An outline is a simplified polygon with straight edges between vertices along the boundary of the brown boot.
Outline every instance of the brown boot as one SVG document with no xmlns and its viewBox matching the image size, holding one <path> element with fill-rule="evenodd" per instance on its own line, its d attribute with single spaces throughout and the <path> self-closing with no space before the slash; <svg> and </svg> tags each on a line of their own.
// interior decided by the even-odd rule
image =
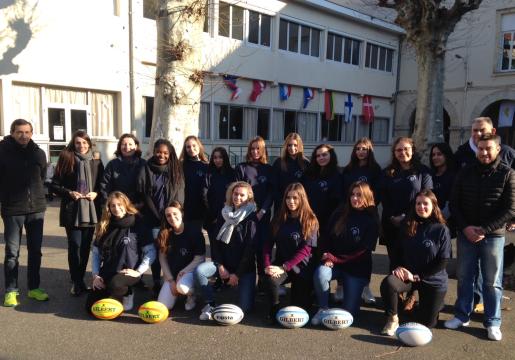
<svg viewBox="0 0 515 360">
<path fill-rule="evenodd" d="M 390 336 L 394 336 L 396 331 L 399 326 L 399 320 L 398 315 L 388 316 L 387 322 L 383 329 L 382 328 L 381 334 Z"/>
</svg>

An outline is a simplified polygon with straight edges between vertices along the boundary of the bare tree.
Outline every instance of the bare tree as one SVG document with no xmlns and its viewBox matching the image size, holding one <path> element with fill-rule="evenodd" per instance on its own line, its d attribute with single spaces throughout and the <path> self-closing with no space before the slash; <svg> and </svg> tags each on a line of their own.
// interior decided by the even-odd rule
<svg viewBox="0 0 515 360">
<path fill-rule="evenodd" d="M 427 151 L 426 145 L 443 141 L 443 104 L 444 82 L 444 62 L 447 42 L 456 25 L 466 13 L 476 9 L 480 6 L 482 0 L 456 0 L 452 1 L 438 0 L 378 0 L 378 6 L 396 10 L 397 14 L 395 22 L 406 31 L 406 40 L 415 50 L 418 67 L 417 101 L 414 132 L 413 137 L 417 148 L 425 152 Z"/>
<path fill-rule="evenodd" d="M 207 0 L 159 0 L 157 11 L 157 60 L 155 84 L 155 95 L 150 144 L 150 151 L 155 140 L 162 138 L 169 139 L 179 152 L 185 135 L 198 133 L 198 121 L 200 108 L 201 88 L 203 78 L 201 50 L 202 34 Z"/>
</svg>

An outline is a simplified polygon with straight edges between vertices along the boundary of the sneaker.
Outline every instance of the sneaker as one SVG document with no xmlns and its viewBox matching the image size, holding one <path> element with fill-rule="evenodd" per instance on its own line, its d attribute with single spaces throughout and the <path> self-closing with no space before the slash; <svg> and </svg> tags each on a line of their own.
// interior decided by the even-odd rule
<svg viewBox="0 0 515 360">
<path fill-rule="evenodd" d="M 79 297 L 82 293 L 82 291 L 83 291 L 81 286 L 76 284 L 73 284 L 70 290 L 70 294 L 75 297 Z"/>
<path fill-rule="evenodd" d="M 28 297 L 39 301 L 46 301 L 49 299 L 48 294 L 44 292 L 44 290 L 40 288 L 35 288 L 37 289 L 33 289 L 28 292 Z"/>
<path fill-rule="evenodd" d="M 319 309 L 316 314 L 312 317 L 311 322 L 311 323 L 313 326 L 317 326 L 320 325 L 322 316 L 324 312 L 327 309 Z"/>
<path fill-rule="evenodd" d="M 201 313 L 199 317 L 199 319 L 204 321 L 207 320 L 213 320 L 212 313 L 214 311 L 214 307 L 209 304 L 206 304 L 201 311 Z"/>
<path fill-rule="evenodd" d="M 411 293 L 404 302 L 404 306 L 403 309 L 405 312 L 409 312 L 413 311 L 416 303 L 416 297 L 415 293 Z"/>
<path fill-rule="evenodd" d="M 132 293 L 125 296 L 124 296 L 122 301 L 123 303 L 123 307 L 124 311 L 128 311 L 132 309 L 133 307 L 134 293 Z"/>
<path fill-rule="evenodd" d="M 10 291 L 6 293 L 4 299 L 4 306 L 7 307 L 14 307 L 18 305 L 17 296 L 18 296 L 18 292 L 16 291 Z"/>
<path fill-rule="evenodd" d="M 471 323 L 469 321 L 465 322 L 461 321 L 459 318 L 455 317 L 451 319 L 444 322 L 444 326 L 449 329 L 456 329 L 462 326 L 466 327 L 467 326 Z"/>
<path fill-rule="evenodd" d="M 389 316 L 386 324 L 383 329 L 382 328 L 381 334 L 390 336 L 394 336 L 396 331 L 399 326 L 399 320 L 398 315 L 392 315 L 394 316 Z"/>
<path fill-rule="evenodd" d="M 334 295 L 334 301 L 339 302 L 337 301 L 342 301 L 344 297 L 343 289 L 343 285 L 338 285 L 336 289 L 336 291 Z"/>
<path fill-rule="evenodd" d="M 376 302 L 376 300 L 369 287 L 370 286 L 365 286 L 362 293 L 362 300 L 367 304 L 375 304 Z"/>
<path fill-rule="evenodd" d="M 186 311 L 190 311 L 194 309 L 196 306 L 196 299 L 194 295 L 188 295 L 184 306 Z"/>
<path fill-rule="evenodd" d="M 491 340 L 495 341 L 499 341 L 502 340 L 502 334 L 499 326 L 490 326 L 488 327 L 487 328 L 488 338 Z"/>
<path fill-rule="evenodd" d="M 281 296 L 286 296 L 287 292 L 286 287 L 282 286 L 280 286 L 278 291 L 278 295 Z"/>
<path fill-rule="evenodd" d="M 480 303 L 479 303 L 474 306 L 473 312 L 479 314 L 483 314 L 484 312 L 484 304 Z"/>
</svg>

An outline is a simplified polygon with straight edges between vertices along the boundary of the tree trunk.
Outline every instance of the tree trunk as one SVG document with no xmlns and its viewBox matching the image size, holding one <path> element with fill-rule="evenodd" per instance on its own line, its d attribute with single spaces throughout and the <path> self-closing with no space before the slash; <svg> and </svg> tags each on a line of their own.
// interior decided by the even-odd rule
<svg viewBox="0 0 515 360">
<path fill-rule="evenodd" d="M 201 54 L 202 44 L 203 20 L 206 0 L 160 0 L 157 18 L 157 58 L 155 91 L 153 117 L 149 150 L 150 154 L 154 142 L 161 137 L 170 140 L 179 154 L 184 138 L 189 135 L 198 135 L 202 76 Z"/>
<path fill-rule="evenodd" d="M 443 112 L 444 82 L 444 53 L 437 55 L 427 46 L 416 46 L 418 69 L 418 76 L 417 99 L 415 122 L 413 135 L 412 136 L 416 146 L 423 158 L 427 157 L 426 153 L 429 149 L 431 144 L 444 141 L 443 132 Z"/>
</svg>

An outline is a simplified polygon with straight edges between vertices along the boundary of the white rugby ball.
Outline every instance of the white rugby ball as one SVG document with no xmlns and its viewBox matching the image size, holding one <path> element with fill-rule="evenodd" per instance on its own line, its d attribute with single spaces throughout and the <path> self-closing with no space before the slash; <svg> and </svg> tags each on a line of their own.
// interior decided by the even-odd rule
<svg viewBox="0 0 515 360">
<path fill-rule="evenodd" d="M 418 323 L 410 322 L 400 325 L 396 331 L 395 336 L 402 342 L 406 345 L 411 346 L 422 346 L 428 344 L 432 339 L 432 333 L 430 329 L 423 325 Z"/>
<path fill-rule="evenodd" d="M 353 317 L 351 313 L 339 308 L 331 308 L 323 311 L 321 318 L 321 323 L 326 327 L 332 330 L 337 330 L 346 328 L 352 325 L 353 321 Z"/>
<path fill-rule="evenodd" d="M 233 325 L 239 323 L 243 319 L 244 315 L 243 311 L 238 306 L 231 304 L 223 304 L 216 307 L 213 311 L 212 315 L 214 320 L 218 323 L 222 325 Z"/>
<path fill-rule="evenodd" d="M 283 327 L 290 328 L 298 328 L 302 327 L 307 324 L 309 320 L 309 316 L 307 312 L 303 309 L 299 307 L 293 306 L 288 306 L 279 310 L 276 315 L 276 319 Z"/>
</svg>

